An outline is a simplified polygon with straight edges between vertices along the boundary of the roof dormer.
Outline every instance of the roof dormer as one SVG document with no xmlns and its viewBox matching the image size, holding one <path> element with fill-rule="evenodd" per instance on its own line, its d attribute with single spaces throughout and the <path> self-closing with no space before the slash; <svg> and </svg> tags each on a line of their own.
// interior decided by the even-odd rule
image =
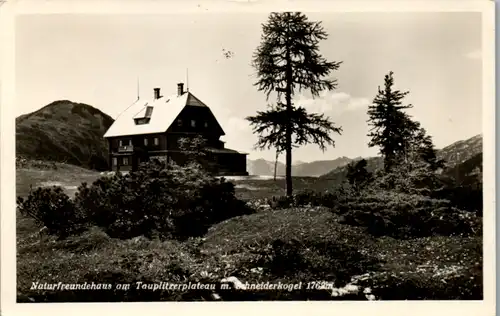
<svg viewBox="0 0 500 316">
<path fill-rule="evenodd" d="M 146 105 L 141 111 L 134 116 L 134 121 L 136 125 L 148 124 L 150 121 L 154 107 Z"/>
</svg>

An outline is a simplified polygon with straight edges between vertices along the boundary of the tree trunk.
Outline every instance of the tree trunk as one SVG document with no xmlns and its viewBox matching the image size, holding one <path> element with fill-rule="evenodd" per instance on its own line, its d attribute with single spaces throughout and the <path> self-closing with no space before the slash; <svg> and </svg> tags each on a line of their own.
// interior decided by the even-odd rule
<svg viewBox="0 0 500 316">
<path fill-rule="evenodd" d="M 293 192 L 292 185 L 292 177 L 291 173 L 292 161 L 292 133 L 291 124 L 292 104 L 291 100 L 292 88 L 292 69 L 290 51 L 287 46 L 286 53 L 286 101 L 287 121 L 285 133 L 286 167 L 286 196 L 292 196 Z"/>
<path fill-rule="evenodd" d="M 291 127 L 289 123 L 287 121 L 286 136 L 286 195 L 288 196 L 292 196 L 293 192 L 292 185 L 292 177 L 291 170 L 292 160 L 291 131 Z M 290 97 L 287 97 L 287 107 L 288 117 L 290 117 L 291 111 L 291 101 L 289 101 Z"/>
<path fill-rule="evenodd" d="M 278 159 L 279 155 L 279 151 L 277 149 L 276 151 L 275 165 L 274 168 L 274 181 L 276 181 L 277 171 Z"/>
</svg>

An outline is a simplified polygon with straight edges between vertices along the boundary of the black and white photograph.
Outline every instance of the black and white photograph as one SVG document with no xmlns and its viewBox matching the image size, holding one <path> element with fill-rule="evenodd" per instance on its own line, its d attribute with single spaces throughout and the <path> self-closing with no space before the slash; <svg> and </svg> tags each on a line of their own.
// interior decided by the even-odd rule
<svg viewBox="0 0 500 316">
<path fill-rule="evenodd" d="M 370 11 L 351 0 L 349 9 L 331 4 L 304 6 L 263 5 L 257 1 L 219 1 L 223 11 L 202 2 L 185 1 L 184 10 L 174 10 L 176 2 L 164 1 L 160 11 L 17 13 L 13 18 L 13 103 L 2 101 L 3 114 L 9 107 L 14 145 L 2 148 L 2 156 L 10 150 L 14 179 L 2 180 L 13 191 L 8 210 L 2 202 L 2 216 L 8 211 L 13 235 L 6 242 L 12 249 L 10 276 L 14 282 L 8 290 L 16 305 L 42 306 L 38 303 L 196 302 L 348 302 L 355 305 L 372 300 L 369 310 L 386 301 L 470 301 L 492 313 L 494 288 L 494 246 L 485 247 L 486 235 L 494 245 L 494 120 L 493 45 L 493 3 L 482 1 L 450 9 L 390 10 L 390 0 Z"/>
</svg>

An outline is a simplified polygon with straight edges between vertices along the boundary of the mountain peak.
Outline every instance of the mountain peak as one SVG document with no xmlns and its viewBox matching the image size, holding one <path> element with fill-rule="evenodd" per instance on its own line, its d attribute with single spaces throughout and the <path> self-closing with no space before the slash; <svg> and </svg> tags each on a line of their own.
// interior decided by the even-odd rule
<svg viewBox="0 0 500 316">
<path fill-rule="evenodd" d="M 77 103 L 67 100 L 57 100 L 34 112 L 20 116 L 16 120 L 16 154 L 27 158 L 65 162 L 86 167 L 102 169 L 107 168 L 108 148 L 103 136 L 106 131 L 113 122 L 112 118 L 98 109 L 87 104 Z"/>
</svg>

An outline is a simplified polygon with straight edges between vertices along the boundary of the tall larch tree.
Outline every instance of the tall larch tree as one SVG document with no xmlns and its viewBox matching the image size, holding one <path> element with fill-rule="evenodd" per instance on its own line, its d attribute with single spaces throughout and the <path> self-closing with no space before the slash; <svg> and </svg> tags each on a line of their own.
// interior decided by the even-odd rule
<svg viewBox="0 0 500 316">
<path fill-rule="evenodd" d="M 278 106 L 265 112 L 259 112 L 257 116 L 247 118 L 254 127 L 254 132 L 259 133 L 260 138 L 265 137 L 264 143 L 270 144 L 278 150 L 283 141 L 277 137 L 284 137 L 284 150 L 286 157 L 286 192 L 288 196 L 292 195 L 292 177 L 291 173 L 293 144 L 317 143 L 323 151 L 327 144 L 334 146 L 330 133 L 335 132 L 340 134 L 341 130 L 322 114 L 309 114 L 303 107 L 296 108 L 292 103 L 292 98 L 297 91 L 307 90 L 316 98 L 322 90 L 332 90 L 336 88 L 337 82 L 329 77 L 330 72 L 339 68 L 341 62 L 328 62 L 319 52 L 319 43 L 328 36 L 321 23 L 309 21 L 305 14 L 298 12 L 274 12 L 269 15 L 267 22 L 262 25 L 261 43 L 253 54 L 252 66 L 256 69 L 258 79 L 255 85 L 259 91 L 265 92 L 268 100 L 272 92 L 277 94 Z M 286 102 L 281 102 L 283 95 Z"/>
</svg>

